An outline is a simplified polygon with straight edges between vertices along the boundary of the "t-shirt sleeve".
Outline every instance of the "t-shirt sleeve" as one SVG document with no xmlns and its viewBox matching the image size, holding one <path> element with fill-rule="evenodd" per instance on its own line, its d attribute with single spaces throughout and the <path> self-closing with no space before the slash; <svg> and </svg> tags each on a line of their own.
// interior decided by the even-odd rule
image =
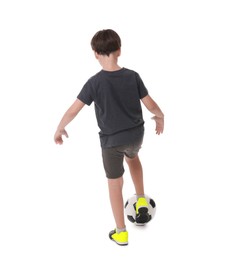
<svg viewBox="0 0 248 260">
<path fill-rule="evenodd" d="M 78 99 L 89 106 L 90 106 L 93 101 L 92 88 L 92 86 L 90 80 L 88 80 L 83 87 L 77 97 Z"/>
<path fill-rule="evenodd" d="M 139 95 L 140 99 L 141 99 L 148 95 L 148 91 L 143 82 L 141 78 L 137 72 L 136 76 L 138 88 Z"/>
</svg>

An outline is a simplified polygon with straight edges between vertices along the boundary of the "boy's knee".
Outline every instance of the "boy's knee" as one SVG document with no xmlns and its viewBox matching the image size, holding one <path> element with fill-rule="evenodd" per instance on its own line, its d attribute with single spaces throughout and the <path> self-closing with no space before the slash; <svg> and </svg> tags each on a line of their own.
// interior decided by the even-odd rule
<svg viewBox="0 0 248 260">
<path fill-rule="evenodd" d="M 108 181 L 109 187 L 114 188 L 121 188 L 123 185 L 123 177 L 119 177 L 119 178 L 112 179 L 108 179 Z"/>
<path fill-rule="evenodd" d="M 125 156 L 125 159 L 128 164 L 131 163 L 136 162 L 134 161 L 138 160 L 138 155 L 137 155 L 133 157 L 129 157 Z"/>
</svg>

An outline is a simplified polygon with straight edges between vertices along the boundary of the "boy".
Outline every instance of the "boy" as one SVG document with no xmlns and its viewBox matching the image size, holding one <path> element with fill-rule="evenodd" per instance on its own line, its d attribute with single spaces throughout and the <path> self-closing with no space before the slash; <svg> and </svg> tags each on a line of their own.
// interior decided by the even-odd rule
<svg viewBox="0 0 248 260">
<path fill-rule="evenodd" d="M 136 222 L 143 223 L 147 222 L 147 218 L 148 204 L 144 196 L 143 172 L 141 163 L 139 159 L 138 152 L 141 147 L 144 133 L 144 123 L 140 99 L 145 106 L 153 115 L 156 125 L 156 132 L 158 135 L 163 133 L 164 123 L 164 116 L 160 108 L 150 96 L 138 73 L 118 65 L 118 58 L 121 52 L 121 40 L 118 34 L 110 29 L 98 31 L 91 40 L 91 46 L 96 58 L 102 67 L 102 70 L 90 78 L 85 84 L 74 102 L 65 113 L 61 120 L 55 133 L 54 138 L 56 144 L 63 144 L 62 135 L 68 137 L 65 127 L 73 120 L 85 104 L 89 106 L 94 101 L 96 117 L 100 130 L 99 134 L 102 151 L 103 164 L 108 182 L 109 193 L 110 201 L 116 226 L 116 228 L 109 233 L 109 238 L 119 245 L 128 245 L 128 232 L 126 229 L 124 217 L 124 205 L 122 193 L 124 168 L 123 163 L 124 157 L 129 168 L 134 185 L 137 197 L 136 210 L 137 217 Z"/>
</svg>

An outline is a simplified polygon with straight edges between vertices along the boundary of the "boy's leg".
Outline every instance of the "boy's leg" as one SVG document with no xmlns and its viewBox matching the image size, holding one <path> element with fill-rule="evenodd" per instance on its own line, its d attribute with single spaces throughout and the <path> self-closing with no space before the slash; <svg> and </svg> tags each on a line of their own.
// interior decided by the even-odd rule
<svg viewBox="0 0 248 260">
<path fill-rule="evenodd" d="M 139 196 L 143 196 L 144 194 L 144 190 L 143 175 L 143 171 L 141 163 L 139 159 L 139 158 L 138 154 L 137 156 L 133 158 L 128 158 L 126 155 L 125 158 L 126 162 L 127 162 L 132 179 L 135 187 L 136 195 Z"/>
<path fill-rule="evenodd" d="M 138 155 L 133 158 L 133 159 L 126 157 L 125 157 L 127 164 L 128 164 L 132 179 L 134 184 L 137 197 L 136 210 L 136 223 L 142 225 L 143 225 L 149 220 L 148 209 L 148 204 L 145 198 L 144 188 L 143 175 L 143 171 L 141 163 L 139 159 Z"/>
<path fill-rule="evenodd" d="M 124 205 L 122 192 L 123 184 L 123 177 L 118 177 L 120 178 L 112 179 L 108 179 L 109 194 L 110 200 L 111 205 L 114 217 L 116 223 L 116 227 L 119 229 L 121 229 L 125 228 L 124 213 Z"/>
<path fill-rule="evenodd" d="M 108 179 L 109 196 L 113 214 L 115 220 L 116 228 L 109 233 L 109 238 L 115 242 L 119 245 L 128 245 L 128 233 L 126 229 L 124 218 L 124 204 L 122 192 L 123 186 L 123 178 L 122 176 L 124 172 L 123 161 L 124 155 L 120 146 L 107 149 L 102 149 L 102 153 L 104 168 L 106 173 L 107 181 Z"/>
<path fill-rule="evenodd" d="M 112 230 L 109 234 L 109 238 L 115 242 L 119 245 L 127 245 L 128 243 L 128 233 L 126 230 L 124 219 L 124 205 L 122 193 L 123 181 L 123 177 L 118 177 L 120 178 L 112 179 L 108 179 L 109 193 L 111 205 L 114 217 L 116 224 L 116 229 Z"/>
</svg>

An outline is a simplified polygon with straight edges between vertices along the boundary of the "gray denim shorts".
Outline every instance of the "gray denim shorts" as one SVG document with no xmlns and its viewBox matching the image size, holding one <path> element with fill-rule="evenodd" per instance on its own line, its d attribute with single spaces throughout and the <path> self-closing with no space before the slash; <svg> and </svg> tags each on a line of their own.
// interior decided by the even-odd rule
<svg viewBox="0 0 248 260">
<path fill-rule="evenodd" d="M 124 145 L 108 148 L 102 148 L 102 153 L 103 163 L 106 175 L 107 178 L 112 179 L 118 178 L 122 176 L 124 172 L 124 167 L 123 163 L 124 157 L 125 156 L 129 158 L 135 158 L 137 155 L 140 149 L 142 144 L 142 140 L 133 144 L 125 145 Z"/>
</svg>

